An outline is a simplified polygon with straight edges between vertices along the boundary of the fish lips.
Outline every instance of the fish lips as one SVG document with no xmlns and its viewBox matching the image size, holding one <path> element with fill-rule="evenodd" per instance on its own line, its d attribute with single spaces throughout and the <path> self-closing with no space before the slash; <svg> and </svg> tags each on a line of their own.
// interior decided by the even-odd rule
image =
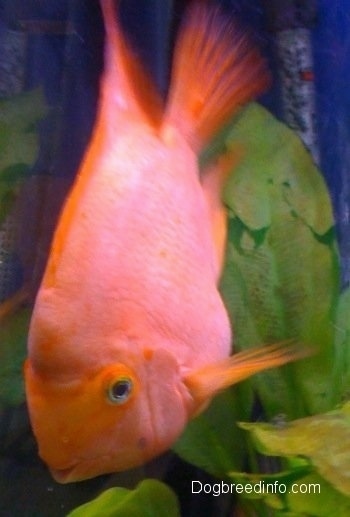
<svg viewBox="0 0 350 517">
<path fill-rule="evenodd" d="M 61 484 L 65 484 L 69 483 L 82 481 L 93 478 L 97 476 L 115 472 L 116 468 L 115 462 L 111 457 L 105 456 L 99 456 L 101 457 L 79 461 L 66 468 L 57 468 L 49 467 L 50 472 L 55 481 Z M 110 464 L 110 468 L 108 468 L 108 464 Z"/>
</svg>

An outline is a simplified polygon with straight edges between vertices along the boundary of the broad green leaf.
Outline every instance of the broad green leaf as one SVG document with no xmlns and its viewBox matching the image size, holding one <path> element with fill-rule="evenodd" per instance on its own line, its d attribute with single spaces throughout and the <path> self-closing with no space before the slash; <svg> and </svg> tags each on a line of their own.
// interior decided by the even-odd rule
<svg viewBox="0 0 350 517">
<path fill-rule="evenodd" d="M 344 399 L 349 399 L 350 391 L 350 289 L 348 288 L 340 296 L 337 308 L 335 324 L 335 361 L 339 374 L 337 378 L 339 386 L 339 390 L 343 395 Z"/>
<path fill-rule="evenodd" d="M 234 484 L 233 489 L 238 486 L 238 492 L 244 506 L 256 512 L 251 515 L 270 515 L 273 509 L 273 517 L 301 517 L 305 516 L 316 517 L 347 517 L 350 513 L 350 499 L 338 491 L 319 475 L 309 469 L 298 469 L 267 475 L 253 475 L 241 473 L 231 473 L 230 477 Z M 270 509 L 269 513 L 265 512 Z"/>
<path fill-rule="evenodd" d="M 33 90 L 33 91 L 22 93 L 12 97 L 6 98 L 0 100 L 0 224 L 10 208 L 15 197 L 16 190 L 18 187 L 18 182 L 24 178 L 33 164 L 36 158 L 38 149 L 38 136 L 36 130 L 36 123 L 45 116 L 47 111 L 43 95 L 41 90 Z"/>
<path fill-rule="evenodd" d="M 227 397 L 233 397 L 232 403 L 218 396 L 207 411 L 192 421 L 175 447 L 175 451 L 188 461 L 216 475 L 224 476 L 229 469 L 239 470 L 246 447 L 240 445 L 241 453 L 237 455 L 237 445 L 243 441 L 234 423 L 245 412 L 249 420 L 252 406 L 252 387 L 256 388 L 268 419 L 282 413 L 291 419 L 328 409 L 340 400 L 340 387 L 336 381 L 341 361 L 334 363 L 334 309 L 339 287 L 339 270 L 330 200 L 322 177 L 313 164 L 307 152 L 293 132 L 275 119 L 263 108 L 253 105 L 241 113 L 240 117 L 206 150 L 201 159 L 203 165 L 225 147 L 244 149 L 245 155 L 228 180 L 224 195 L 225 201 L 229 208 L 228 242 L 225 267 L 220 287 L 233 324 L 236 348 L 241 349 L 294 337 L 304 344 L 317 345 L 321 350 L 316 356 L 304 361 L 258 375 L 246 383 L 243 393 L 234 388 Z"/>
<path fill-rule="evenodd" d="M 266 228 L 270 225 L 273 218 L 274 209 L 269 200 L 268 192 L 271 185 L 282 186 L 283 197 L 291 209 L 319 236 L 325 235 L 334 225 L 331 205 L 329 201 L 329 195 L 324 180 L 298 136 L 286 125 L 278 120 L 259 104 L 251 103 L 220 132 L 212 143 L 205 149 L 200 158 L 202 166 L 214 159 L 218 153 L 229 150 L 238 154 L 239 160 L 225 187 L 224 201 L 240 219 L 244 225 L 254 231 Z"/>
<path fill-rule="evenodd" d="M 315 473 L 299 480 L 293 487 L 293 491 L 289 489 L 286 495 L 286 505 L 289 511 L 294 513 L 296 516 L 329 517 L 348 517 L 350 513 L 350 501 L 349 497 L 342 494 L 320 476 Z M 284 517 L 285 513 L 279 514 Z"/>
<path fill-rule="evenodd" d="M 35 160 L 37 149 L 37 138 L 35 124 L 44 117 L 47 111 L 42 91 L 38 89 L 0 100 L 0 179 L 3 179 L 3 171 L 9 167 L 18 164 L 30 164 Z"/>
<path fill-rule="evenodd" d="M 253 105 L 244 111 L 236 122 L 224 136 L 226 147 L 245 149 L 245 154 L 229 178 L 224 193 L 224 200 L 229 209 L 229 228 L 226 260 L 221 282 L 221 289 L 235 329 L 235 344 L 238 349 L 295 338 L 305 345 L 314 345 L 319 352 L 314 357 L 283 368 L 261 374 L 252 380 L 268 418 L 280 413 L 285 413 L 292 418 L 329 410 L 340 400 L 339 383 L 332 384 L 340 372 L 334 367 L 334 316 L 339 287 L 339 264 L 330 199 L 323 178 L 296 135 L 261 107 Z"/>
<path fill-rule="evenodd" d="M 232 483 L 231 487 L 231 491 L 239 496 L 244 500 L 254 501 L 254 507 L 262 509 L 267 506 L 276 510 L 281 509 L 286 510 L 285 498 L 285 494 L 292 491 L 292 487 L 301 479 L 313 471 L 307 463 L 294 469 L 270 474 L 251 474 L 240 472 L 230 472 L 229 477 Z M 256 504 L 257 500 L 264 504 Z"/>
<path fill-rule="evenodd" d="M 337 490 L 348 496 L 350 495 L 350 403 L 346 403 L 342 408 L 323 414 L 296 420 L 279 427 L 268 424 L 246 423 L 239 424 L 242 428 L 248 431 L 258 450 L 265 455 L 288 457 L 299 456 L 306 458 L 319 474 Z"/>
<path fill-rule="evenodd" d="M 243 468 L 246 452 L 245 433 L 237 426 L 236 422 L 241 419 L 244 414 L 247 420 L 250 416 L 252 401 L 252 393 L 248 386 L 245 382 L 237 389 L 233 388 L 219 395 L 211 404 L 207 410 L 198 416 L 188 424 L 183 434 L 173 448 L 176 453 L 188 462 L 201 468 L 218 477 L 224 477 L 231 470 L 237 470 Z"/>
<path fill-rule="evenodd" d="M 252 230 L 258 230 L 270 226 L 276 217 L 276 209 L 270 201 L 277 193 L 276 201 L 284 201 L 287 206 L 282 207 L 285 212 L 291 211 L 318 235 L 323 236 L 333 227 L 333 220 L 332 210 L 327 189 L 323 178 L 312 161 L 311 157 L 295 133 L 271 115 L 267 110 L 256 104 L 252 104 L 244 112 L 233 126 L 226 139 L 227 145 L 241 146 L 245 151 L 243 159 L 230 179 L 225 189 L 224 200 L 245 225 Z M 255 185 L 252 190 L 251 185 Z"/>
<path fill-rule="evenodd" d="M 150 479 L 146 479 L 139 484 L 133 491 L 125 488 L 112 488 L 107 490 L 94 500 L 79 507 L 70 512 L 68 517 L 95 517 L 99 516 L 108 517 L 180 517 L 179 505 L 176 496 L 169 487 L 159 481 Z"/>
<path fill-rule="evenodd" d="M 30 311 L 27 309 L 23 309 L 1 321 L 0 330 L 0 407 L 17 405 L 23 402 L 25 398 L 23 380 L 23 364 L 26 354 L 26 346 L 27 334 L 30 316 Z"/>
</svg>

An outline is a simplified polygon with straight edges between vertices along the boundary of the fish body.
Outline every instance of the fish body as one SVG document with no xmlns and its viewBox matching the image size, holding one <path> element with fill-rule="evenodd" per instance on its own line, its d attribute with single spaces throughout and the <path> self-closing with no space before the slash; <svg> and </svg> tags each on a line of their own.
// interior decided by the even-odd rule
<svg viewBox="0 0 350 517">
<path fill-rule="evenodd" d="M 120 342 L 117 349 L 134 350 L 146 347 L 164 348 L 164 339 L 170 344 L 166 347 L 176 349 L 188 368 L 227 356 L 230 349 L 230 335 L 228 318 L 216 287 L 218 271 L 216 255 L 212 239 L 209 212 L 198 177 L 198 170 L 195 155 L 180 136 L 169 146 L 144 128 L 136 128 L 114 140 L 113 156 L 109 157 L 107 141 L 106 153 L 93 164 L 94 174 L 69 226 L 69 235 L 59 256 L 51 259 L 38 296 L 33 318 L 37 322 L 31 333 L 29 351 L 38 363 L 45 362 L 45 368 L 52 364 L 55 371 L 60 363 L 67 377 L 66 357 L 75 355 L 71 368 L 75 370 L 77 363 L 83 368 L 96 364 L 97 356 L 100 364 L 108 364 L 115 354 L 114 347 L 95 347 L 96 334 Z M 51 333 L 58 346 L 47 348 L 47 332 Z M 73 342 L 76 335 L 86 349 L 85 353 Z M 185 321 L 179 327 L 179 315 L 184 313 L 188 315 Z M 212 317 L 206 321 L 200 314 L 211 313 Z"/>
<path fill-rule="evenodd" d="M 102 80 L 98 115 L 91 141 L 57 226 L 44 276 L 37 297 L 30 325 L 25 377 L 29 413 L 41 456 L 58 482 L 75 481 L 140 465 L 169 448 L 180 435 L 189 419 L 202 410 L 219 390 L 259 370 L 288 361 L 293 354 L 276 348 L 239 358 L 237 363 L 229 357 L 232 337 L 229 319 L 217 287 L 222 265 L 226 234 L 226 213 L 219 197 L 226 168 L 220 162 L 203 171 L 198 170 L 198 154 L 218 127 L 241 105 L 263 89 L 268 81 L 263 62 L 241 36 L 232 39 L 232 26 L 203 2 L 195 3 L 186 18 L 175 53 L 172 78 L 167 105 L 163 108 L 151 85 L 123 37 L 112 0 L 101 0 L 106 32 L 105 70 Z"/>
<path fill-rule="evenodd" d="M 140 451 L 144 461 L 153 455 L 159 441 L 168 449 L 194 410 L 193 400 L 182 386 L 181 378 L 194 368 L 227 356 L 230 350 L 230 329 L 228 317 L 216 287 L 217 270 L 207 205 L 197 179 L 198 171 L 194 154 L 182 140 L 169 152 L 169 145 L 160 146 L 158 137 L 139 130 L 139 145 L 131 127 L 131 133 L 123 135 L 114 147 L 116 157 L 93 165 L 96 172 L 69 228 L 69 236 L 60 255 L 48 269 L 37 298 L 32 320 L 29 344 L 29 354 L 33 371 L 41 371 L 65 387 L 71 382 L 86 381 L 80 372 L 98 375 L 116 361 L 128 367 L 129 375 L 143 387 L 134 403 L 138 416 L 137 440 L 149 444 L 148 448 L 137 452 L 135 460 L 138 464 Z M 149 413 L 159 413 L 155 420 L 165 420 L 159 427 L 161 434 L 152 430 Z M 110 469 L 115 470 L 126 461 L 121 452 Z M 64 440 L 67 414 L 63 410 L 60 436 Z M 54 395 L 48 410 L 48 421 L 53 401 L 59 418 L 59 404 Z M 126 446 L 120 445 L 130 463 L 132 455 Z M 173 408 L 177 418 L 169 418 L 169 408 Z M 44 438 L 39 442 L 44 443 L 49 431 L 43 427 Z M 211 313 L 211 318 L 203 319 L 201 314 Z M 129 429 L 136 429 L 132 416 Z M 169 391 L 163 388 L 173 378 Z M 155 181 L 154 174 L 161 175 L 161 181 Z M 147 437 L 154 433 L 154 445 Z M 86 426 L 85 418 L 80 425 Z M 88 422 L 95 418 L 89 415 Z M 57 451 L 62 458 L 62 449 Z"/>
</svg>

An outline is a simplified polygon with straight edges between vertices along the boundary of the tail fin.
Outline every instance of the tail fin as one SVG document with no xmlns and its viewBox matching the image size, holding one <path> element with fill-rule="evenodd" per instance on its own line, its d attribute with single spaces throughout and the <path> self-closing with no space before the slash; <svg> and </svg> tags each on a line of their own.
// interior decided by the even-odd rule
<svg viewBox="0 0 350 517">
<path fill-rule="evenodd" d="M 120 3 L 113 0 L 100 0 L 106 33 L 105 58 L 105 70 L 103 78 L 103 90 L 104 94 L 118 103 L 120 109 L 130 114 L 134 113 L 141 117 L 146 118 L 148 122 L 157 127 L 161 124 L 163 113 L 162 101 L 155 88 L 151 80 L 143 69 L 136 56 L 131 50 L 124 37 L 116 14 L 115 5 Z"/>
<path fill-rule="evenodd" d="M 175 50 L 166 118 L 168 123 L 177 127 L 198 147 L 202 148 L 215 133 L 239 107 L 263 91 L 269 83 L 269 76 L 263 59 L 244 34 L 216 8 L 210 8 L 203 2 L 195 2 L 189 9 L 180 32 Z"/>
</svg>

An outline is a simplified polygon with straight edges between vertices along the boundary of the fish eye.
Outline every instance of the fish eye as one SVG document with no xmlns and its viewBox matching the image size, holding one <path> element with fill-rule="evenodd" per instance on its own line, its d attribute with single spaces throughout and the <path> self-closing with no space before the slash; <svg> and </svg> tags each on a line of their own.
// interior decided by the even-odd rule
<svg viewBox="0 0 350 517">
<path fill-rule="evenodd" d="M 108 389 L 108 400 L 114 404 L 121 404 L 125 403 L 128 399 L 132 391 L 133 387 L 133 383 L 131 379 L 124 377 L 126 378 L 121 378 L 111 383 Z"/>
</svg>

